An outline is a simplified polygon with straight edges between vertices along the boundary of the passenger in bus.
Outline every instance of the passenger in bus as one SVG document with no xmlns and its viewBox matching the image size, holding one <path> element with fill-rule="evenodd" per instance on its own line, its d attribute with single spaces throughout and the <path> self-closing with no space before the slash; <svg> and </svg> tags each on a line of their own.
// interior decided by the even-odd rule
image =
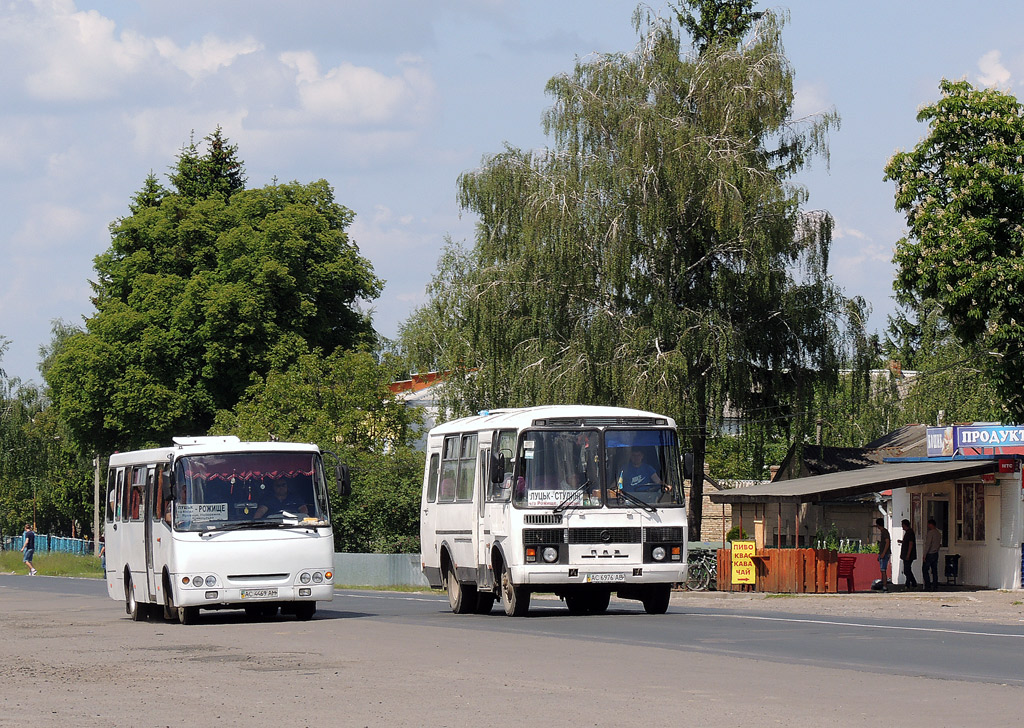
<svg viewBox="0 0 1024 728">
<path fill-rule="evenodd" d="M 642 448 L 632 447 L 628 464 L 621 470 L 616 486 L 628 492 L 642 492 L 659 491 L 668 492 L 671 488 L 661 480 L 655 468 L 644 461 L 644 452 Z"/>
<path fill-rule="evenodd" d="M 286 512 L 294 515 L 303 514 L 308 514 L 308 507 L 300 497 L 292 493 L 288 480 L 284 478 L 277 478 L 272 480 L 271 494 L 257 509 L 254 515 L 255 520 L 269 516 L 281 516 Z"/>
</svg>

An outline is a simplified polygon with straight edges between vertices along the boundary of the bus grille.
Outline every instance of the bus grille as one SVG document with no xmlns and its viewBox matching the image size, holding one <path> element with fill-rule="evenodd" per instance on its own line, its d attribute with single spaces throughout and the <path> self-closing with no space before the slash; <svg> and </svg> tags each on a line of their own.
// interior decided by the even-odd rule
<svg viewBox="0 0 1024 728">
<path fill-rule="evenodd" d="M 637 527 L 596 527 L 594 528 L 577 528 L 569 529 L 569 544 L 597 544 L 620 543 L 641 543 L 641 529 Z"/>
<path fill-rule="evenodd" d="M 562 513 L 556 514 L 526 514 L 523 521 L 527 524 L 542 525 L 556 525 L 562 523 Z"/>
<path fill-rule="evenodd" d="M 649 543 L 678 543 L 684 541 L 683 528 L 678 526 L 672 527 L 662 526 L 664 527 L 650 527 L 646 529 L 645 537 L 645 541 Z"/>
<path fill-rule="evenodd" d="M 523 529 L 523 539 L 524 545 L 535 545 L 559 543 L 564 543 L 564 529 Z"/>
</svg>

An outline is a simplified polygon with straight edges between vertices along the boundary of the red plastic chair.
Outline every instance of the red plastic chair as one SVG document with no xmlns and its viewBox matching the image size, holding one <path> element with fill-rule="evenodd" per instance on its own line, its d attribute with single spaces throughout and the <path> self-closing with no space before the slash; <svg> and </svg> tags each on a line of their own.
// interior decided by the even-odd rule
<svg viewBox="0 0 1024 728">
<path fill-rule="evenodd" d="M 847 584 L 848 592 L 854 592 L 854 576 L 853 574 L 856 562 L 856 558 L 849 555 L 838 555 L 838 577 L 839 581 L 845 578 Z"/>
</svg>

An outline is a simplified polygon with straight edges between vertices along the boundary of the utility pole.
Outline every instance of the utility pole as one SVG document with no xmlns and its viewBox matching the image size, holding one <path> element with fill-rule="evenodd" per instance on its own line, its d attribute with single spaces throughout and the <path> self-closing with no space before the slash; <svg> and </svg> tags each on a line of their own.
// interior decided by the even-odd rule
<svg viewBox="0 0 1024 728">
<path fill-rule="evenodd" d="M 93 459 L 94 471 L 94 514 L 93 523 L 94 545 L 94 554 L 99 554 L 100 522 L 100 458 L 97 453 Z"/>
</svg>

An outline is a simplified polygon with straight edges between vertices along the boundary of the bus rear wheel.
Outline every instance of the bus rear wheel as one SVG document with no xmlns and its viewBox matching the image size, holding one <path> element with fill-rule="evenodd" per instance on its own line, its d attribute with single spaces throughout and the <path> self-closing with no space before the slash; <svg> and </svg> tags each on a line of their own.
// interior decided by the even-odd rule
<svg viewBox="0 0 1024 728">
<path fill-rule="evenodd" d="M 126 574 L 125 579 L 126 612 L 133 621 L 144 621 L 148 613 L 148 605 L 139 602 L 136 598 L 132 579 L 130 574 Z"/>
</svg>

